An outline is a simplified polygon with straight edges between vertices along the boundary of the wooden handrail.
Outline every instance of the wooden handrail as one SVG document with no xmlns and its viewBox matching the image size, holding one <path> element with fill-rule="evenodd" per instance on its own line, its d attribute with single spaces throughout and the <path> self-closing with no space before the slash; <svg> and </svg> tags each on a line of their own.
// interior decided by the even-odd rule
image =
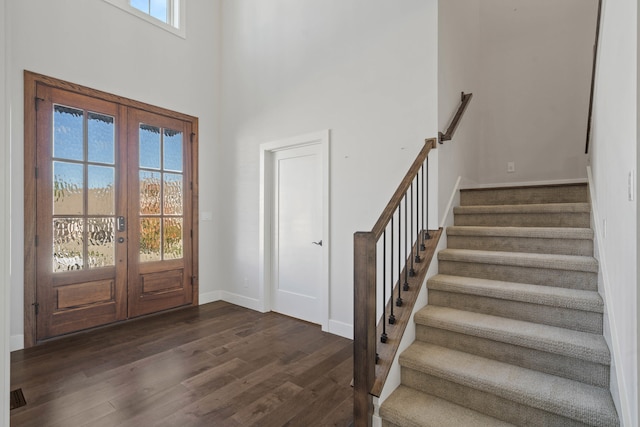
<svg viewBox="0 0 640 427">
<path fill-rule="evenodd" d="M 372 393 L 379 395 L 390 366 L 390 361 L 376 383 L 376 365 L 378 336 L 377 325 L 383 326 L 386 321 L 385 314 L 379 323 L 376 315 L 378 264 L 377 248 L 379 241 L 392 221 L 396 210 L 400 209 L 404 199 L 405 215 L 407 208 L 407 198 L 411 196 L 411 205 L 413 210 L 414 182 L 417 187 L 415 193 L 418 199 L 420 172 L 422 170 L 421 180 L 425 181 L 428 170 L 427 159 L 430 151 L 436 147 L 436 138 L 426 139 L 424 145 L 374 226 L 370 232 L 355 232 L 354 238 L 354 426 L 370 426 L 373 412 Z M 409 262 L 413 271 L 413 257 L 419 258 L 419 250 L 423 250 L 425 255 L 418 265 L 409 283 L 404 290 L 408 301 L 415 301 L 428 267 L 431 257 L 427 255 L 424 237 L 428 223 L 428 217 L 424 229 L 418 232 L 417 238 L 414 243 L 414 229 L 411 230 L 411 242 L 406 238 L 407 223 L 405 218 L 405 240 L 398 236 L 398 245 L 404 244 L 405 250 L 403 266 L 398 258 L 399 278 L 403 273 L 408 280 Z M 399 345 L 401 337 L 413 307 L 413 303 L 402 306 L 402 312 L 397 315 L 404 321 L 403 325 L 398 324 L 393 336 L 385 345 L 384 356 L 388 361 L 393 359 Z M 394 304 L 393 291 L 404 287 L 398 279 L 397 285 L 391 287 L 392 295 L 383 304 L 387 307 Z M 428 190 L 426 195 L 421 198 L 423 205 L 417 209 L 421 212 L 423 219 L 428 210 Z M 411 254 L 407 255 L 407 246 L 411 246 Z M 401 219 L 398 212 L 398 231 Z M 423 181 L 423 192 L 428 188 Z M 396 261 L 391 258 L 391 265 Z M 420 246 L 421 235 L 423 240 Z M 413 227 L 413 215 L 411 221 Z"/>
<path fill-rule="evenodd" d="M 591 134 L 591 129 L 593 106 L 595 86 L 595 79 L 597 63 L 597 57 L 600 31 L 602 7 L 602 0 L 599 0 L 598 6 L 597 17 L 595 40 L 593 51 L 592 74 L 591 79 L 590 94 L 588 115 L 587 124 L 587 129 L 585 149 L 585 154 L 588 154 L 589 149 L 589 145 Z"/>
<path fill-rule="evenodd" d="M 391 199 L 383 211 L 373 228 L 372 231 L 377 242 L 386 226 L 389 222 L 393 214 L 409 188 L 411 183 L 432 149 L 436 148 L 436 138 L 426 139 L 425 144 L 416 158 L 395 192 Z"/>
<path fill-rule="evenodd" d="M 446 133 L 439 132 L 438 141 L 441 145 L 445 141 L 451 140 L 466 109 L 473 95 L 472 93 L 465 94 L 463 91 L 461 94 L 461 102 L 459 107 L 455 115 L 446 132 Z"/>
</svg>

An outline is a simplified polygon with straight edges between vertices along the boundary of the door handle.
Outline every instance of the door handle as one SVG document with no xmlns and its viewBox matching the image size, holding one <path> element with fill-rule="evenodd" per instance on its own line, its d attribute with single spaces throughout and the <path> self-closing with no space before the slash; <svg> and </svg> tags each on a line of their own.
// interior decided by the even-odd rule
<svg viewBox="0 0 640 427">
<path fill-rule="evenodd" d="M 122 232 L 125 231 L 125 218 L 124 216 L 121 216 L 117 217 L 117 230 L 118 232 Z"/>
<path fill-rule="evenodd" d="M 322 240 L 321 240 L 317 242 L 311 242 L 316 245 L 321 246 L 323 245 Z"/>
</svg>

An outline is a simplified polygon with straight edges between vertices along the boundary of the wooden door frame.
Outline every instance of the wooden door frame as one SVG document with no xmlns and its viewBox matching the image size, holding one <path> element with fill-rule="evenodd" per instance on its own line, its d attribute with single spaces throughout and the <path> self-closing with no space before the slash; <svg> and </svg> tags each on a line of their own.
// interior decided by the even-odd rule
<svg viewBox="0 0 640 427">
<path fill-rule="evenodd" d="M 36 217 L 36 150 L 37 146 L 36 135 L 36 123 L 37 85 L 41 84 L 119 104 L 123 106 L 147 111 L 192 123 L 191 148 L 192 173 L 191 182 L 193 187 L 192 194 L 192 221 L 193 227 L 192 250 L 192 273 L 194 277 L 193 292 L 193 307 L 198 305 L 199 288 L 198 271 L 199 262 L 198 179 L 198 118 L 105 92 L 25 70 L 24 75 L 24 349 L 36 345 L 36 316 L 35 312 L 36 296 Z"/>
<path fill-rule="evenodd" d="M 317 144 L 321 146 L 322 160 L 321 170 L 323 174 L 322 181 L 322 255 L 323 259 L 320 296 L 321 312 L 321 325 L 323 331 L 329 331 L 330 266 L 330 224 L 329 220 L 330 208 L 329 188 L 330 158 L 330 130 L 321 131 L 260 144 L 260 200 L 259 223 L 259 303 L 261 312 L 272 311 L 272 270 L 271 266 L 272 254 L 272 226 L 273 214 L 272 203 L 274 191 L 273 184 L 272 156 L 273 152 Z"/>
</svg>

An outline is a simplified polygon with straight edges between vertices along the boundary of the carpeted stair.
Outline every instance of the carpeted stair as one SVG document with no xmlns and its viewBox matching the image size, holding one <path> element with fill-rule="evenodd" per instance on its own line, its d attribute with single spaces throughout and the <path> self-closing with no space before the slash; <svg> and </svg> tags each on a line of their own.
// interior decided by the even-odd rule
<svg viewBox="0 0 640 427">
<path fill-rule="evenodd" d="M 384 426 L 620 426 L 609 388 L 610 352 L 602 335 L 603 301 L 597 291 L 598 264 L 593 255 L 593 239 L 586 185 L 555 186 L 472 190 L 461 191 L 461 206 L 454 208 L 455 226 L 447 228 L 447 248 L 439 253 L 439 273 L 428 281 L 429 304 L 416 313 L 416 341 L 400 355 L 402 385 L 379 407 Z"/>
</svg>

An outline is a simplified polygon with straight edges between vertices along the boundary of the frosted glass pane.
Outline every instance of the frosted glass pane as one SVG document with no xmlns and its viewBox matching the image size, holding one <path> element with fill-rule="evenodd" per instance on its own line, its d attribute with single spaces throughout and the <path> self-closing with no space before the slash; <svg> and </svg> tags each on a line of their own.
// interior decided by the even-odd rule
<svg viewBox="0 0 640 427">
<path fill-rule="evenodd" d="M 139 134 L 139 163 L 142 168 L 160 169 L 160 146 L 161 148 L 160 129 L 157 127 L 141 124 Z"/>
<path fill-rule="evenodd" d="M 111 266 L 115 265 L 115 248 L 114 243 L 115 239 L 114 228 L 115 218 L 89 218 L 87 221 L 87 259 L 89 268 L 93 268 Z"/>
<path fill-rule="evenodd" d="M 92 162 L 110 164 L 114 164 L 114 143 L 115 139 L 114 135 L 115 125 L 115 121 L 113 117 L 94 113 L 88 113 L 88 161 Z"/>
<path fill-rule="evenodd" d="M 158 261 L 161 260 L 160 246 L 161 242 L 161 222 L 160 218 L 140 218 L 140 243 L 139 248 L 140 262 Z"/>
<path fill-rule="evenodd" d="M 144 214 L 159 215 L 161 212 L 160 197 L 161 199 L 161 174 L 157 172 L 140 171 L 140 214 Z"/>
<path fill-rule="evenodd" d="M 164 259 L 178 259 L 183 257 L 183 222 L 182 218 L 164 218 L 164 243 L 163 247 L 164 255 Z"/>
<path fill-rule="evenodd" d="M 80 160 L 84 160 L 83 143 L 84 139 L 83 124 L 83 110 L 76 109 L 57 105 L 55 104 L 53 118 L 53 157 L 61 159 Z"/>
<path fill-rule="evenodd" d="M 88 168 L 88 214 L 93 215 L 115 215 L 115 197 L 114 193 L 115 179 L 115 168 L 89 165 Z"/>
<path fill-rule="evenodd" d="M 165 215 L 182 215 L 183 211 L 183 190 L 182 175 L 176 174 L 164 173 L 164 205 L 163 207 Z"/>
<path fill-rule="evenodd" d="M 84 207 L 83 198 L 84 179 L 83 172 L 84 168 L 82 164 L 54 161 L 53 164 L 53 213 L 56 215 L 82 215 Z"/>
<path fill-rule="evenodd" d="M 183 171 L 183 136 L 182 132 L 175 131 L 168 129 L 164 129 L 164 165 L 163 169 L 166 170 L 181 172 Z"/>
<path fill-rule="evenodd" d="M 53 272 L 59 272 L 83 269 L 83 233 L 83 218 L 57 218 L 53 220 Z"/>
</svg>

